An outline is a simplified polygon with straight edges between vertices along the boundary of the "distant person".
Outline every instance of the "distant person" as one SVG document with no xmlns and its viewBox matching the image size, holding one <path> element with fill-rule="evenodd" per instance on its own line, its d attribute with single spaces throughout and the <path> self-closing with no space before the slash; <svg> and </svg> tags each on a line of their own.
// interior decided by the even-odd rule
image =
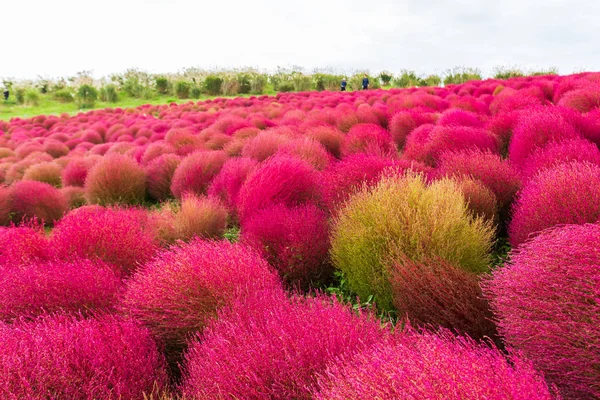
<svg viewBox="0 0 600 400">
<path fill-rule="evenodd" d="M 9 101 L 8 100 L 10 94 L 8 88 L 6 88 L 7 89 L 4 89 L 3 93 L 4 99 L 5 101 Z"/>
<path fill-rule="evenodd" d="M 343 78 L 341 82 L 341 91 L 346 91 L 347 82 L 346 79 L 347 78 Z"/>
<path fill-rule="evenodd" d="M 369 85 L 369 80 L 367 74 L 364 74 L 364 76 L 362 82 L 362 88 L 363 90 L 367 90 Z"/>
</svg>

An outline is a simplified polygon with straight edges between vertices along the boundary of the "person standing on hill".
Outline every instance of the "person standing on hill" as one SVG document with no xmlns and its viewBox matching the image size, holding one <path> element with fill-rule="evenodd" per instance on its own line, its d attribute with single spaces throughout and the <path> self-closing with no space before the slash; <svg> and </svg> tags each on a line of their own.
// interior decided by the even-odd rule
<svg viewBox="0 0 600 400">
<path fill-rule="evenodd" d="M 7 101 L 8 101 L 9 95 L 10 94 L 8 88 L 5 88 L 3 92 L 4 100 Z"/>
<path fill-rule="evenodd" d="M 346 91 L 347 82 L 345 76 L 343 79 L 342 77 L 341 86 L 341 91 Z"/>
<path fill-rule="evenodd" d="M 369 80 L 367 74 L 364 74 L 364 76 L 362 82 L 362 88 L 363 90 L 367 90 L 369 85 Z"/>
</svg>

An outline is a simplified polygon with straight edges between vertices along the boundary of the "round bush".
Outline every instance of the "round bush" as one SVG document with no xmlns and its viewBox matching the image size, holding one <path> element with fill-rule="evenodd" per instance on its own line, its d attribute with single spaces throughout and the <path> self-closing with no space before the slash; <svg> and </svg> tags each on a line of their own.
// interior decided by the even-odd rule
<svg viewBox="0 0 600 400">
<path fill-rule="evenodd" d="M 152 258 L 157 250 L 152 232 L 149 228 L 148 216 L 145 210 L 137 209 L 114 209 L 97 206 L 89 206 L 73 210 L 58 223 L 52 232 L 51 243 L 55 256 L 60 259 L 66 259 L 74 257 L 92 259 L 99 259 L 116 266 L 126 275 L 130 273 L 138 266 L 143 264 Z"/>
<path fill-rule="evenodd" d="M 133 322 L 106 316 L 98 319 L 82 320 L 57 314 L 39 321 L 13 324 L 0 324 L 0 382 L 0 397 L 8 399 L 16 398 L 27 399 L 55 398 L 72 399 L 86 398 L 123 399 L 143 398 L 145 394 L 150 395 L 156 389 L 166 388 L 168 379 L 164 368 L 165 362 L 148 332 Z"/>
<path fill-rule="evenodd" d="M 243 157 L 229 159 L 225 164 L 219 173 L 212 181 L 208 191 L 208 195 L 218 199 L 229 208 L 231 212 L 235 211 L 235 207 L 239 191 L 241 187 L 250 173 L 258 164 L 254 159 Z"/>
<path fill-rule="evenodd" d="M 70 160 L 63 170 L 61 175 L 63 186 L 84 186 L 89 170 L 98 162 L 100 157 L 94 156 L 95 157 L 77 158 Z"/>
<path fill-rule="evenodd" d="M 307 162 L 318 170 L 324 170 L 329 164 L 330 156 L 324 146 L 318 142 L 306 137 L 292 140 L 280 147 L 278 154 L 294 156 Z"/>
<path fill-rule="evenodd" d="M 62 168 L 58 164 L 51 162 L 43 162 L 38 164 L 33 165 L 26 170 L 23 176 L 23 181 L 37 181 L 47 183 L 55 187 L 61 187 L 61 178 Z"/>
<path fill-rule="evenodd" d="M 77 314 L 111 310 L 114 306 L 121 287 L 121 279 L 112 267 L 98 260 L 57 261 L 35 262 L 21 266 L 8 265 L 4 264 L 0 268 L 0 320 L 12 320 L 24 317 L 31 318 L 45 313 L 62 312 Z"/>
<path fill-rule="evenodd" d="M 588 163 L 574 161 L 543 170 L 524 186 L 513 206 L 513 217 L 509 226 L 509 235 L 511 244 L 514 248 L 546 228 L 562 224 L 580 224 L 596 222 L 600 217 L 600 166 Z"/>
<path fill-rule="evenodd" d="M 558 103 L 559 106 L 564 106 L 572 108 L 581 112 L 586 113 L 595 109 L 600 108 L 600 86 L 590 86 L 583 88 L 570 91 L 563 95 Z"/>
<path fill-rule="evenodd" d="M 3 186 L 0 186 L 0 226 L 4 226 L 10 224 L 11 220 L 12 204 L 12 190 Z"/>
<path fill-rule="evenodd" d="M 484 287 L 497 316 L 500 333 L 505 337 L 507 344 L 523 352 L 548 379 L 557 385 L 566 398 L 579 399 L 589 399 L 600 398 L 600 371 L 597 367 L 600 363 L 600 338 L 598 331 L 600 320 L 600 255 L 597 250 L 597 244 L 600 240 L 600 226 L 596 224 L 568 225 L 546 230 L 511 254 L 510 263 L 495 271 Z"/>
<path fill-rule="evenodd" d="M 254 213 L 271 205 L 282 204 L 292 207 L 301 204 L 318 202 L 321 198 L 318 173 L 307 162 L 288 156 L 276 156 L 266 161 L 259 166 L 249 175 L 238 193 L 237 206 L 238 215 L 242 219 L 250 217 Z"/>
<path fill-rule="evenodd" d="M 146 188 L 146 176 L 142 167 L 135 161 L 127 156 L 116 154 L 112 154 L 103 157 L 89 172 L 85 182 L 86 198 L 90 204 L 108 205 L 121 204 L 126 205 L 139 204 L 143 202 L 145 198 Z"/>
<path fill-rule="evenodd" d="M 379 307 L 387 311 L 392 305 L 392 296 L 389 283 L 389 275 L 386 267 L 387 259 L 393 260 L 403 256 L 418 262 L 426 257 L 438 257 L 470 272 L 483 272 L 487 270 L 493 234 L 490 222 L 473 218 L 470 214 L 461 192 L 454 182 L 444 179 L 427 186 L 422 175 L 408 173 L 403 176 L 388 176 L 383 178 L 375 188 L 362 188 L 348 201 L 336 220 L 333 228 L 331 253 L 334 265 L 346 275 L 350 288 L 361 298 L 366 299 L 373 294 Z"/>
<path fill-rule="evenodd" d="M 399 333 L 393 344 L 381 344 L 360 353 L 352 358 L 347 357 L 334 361 L 319 380 L 319 390 L 313 398 L 322 400 L 373 399 L 442 399 L 453 400 L 476 399 L 518 400 L 550 400 L 555 399 L 544 380 L 528 362 L 516 357 L 511 357 L 509 362 L 499 350 L 478 343 L 466 337 L 458 337 L 446 332 L 435 334 L 430 333 L 418 334 L 410 330 Z"/>
<path fill-rule="evenodd" d="M 344 157 L 353 154 L 362 153 L 380 155 L 388 155 L 392 156 L 396 154 L 396 146 L 389 132 L 384 129 L 379 125 L 373 124 L 368 124 L 360 123 L 352 126 L 348 132 L 342 144 L 341 152 Z"/>
<path fill-rule="evenodd" d="M 308 129 L 305 134 L 305 135 L 310 138 L 317 141 L 323 145 L 334 157 L 339 158 L 341 155 L 341 147 L 345 137 L 343 133 L 336 128 L 331 126 L 319 126 Z"/>
<path fill-rule="evenodd" d="M 312 204 L 308 204 L 294 208 L 288 208 L 283 205 L 276 205 L 259 211 L 242 224 L 241 240 L 258 250 L 280 274 L 285 282 L 293 286 L 297 284 L 304 288 L 310 287 L 312 283 L 322 281 L 327 278 L 327 274 L 330 270 L 328 262 L 329 241 L 327 215 Z"/>
<path fill-rule="evenodd" d="M 181 162 L 181 157 L 174 154 L 165 154 L 154 159 L 145 167 L 145 171 L 147 180 L 147 189 L 149 197 L 158 201 L 163 201 L 171 197 L 171 187 L 173 175 Z"/>
<path fill-rule="evenodd" d="M 191 398 L 206 398 L 218 393 L 222 398 L 287 399 L 310 399 L 310 388 L 316 384 L 316 375 L 325 369 L 328 362 L 340 356 L 352 354 L 386 339 L 386 332 L 374 318 L 364 313 L 358 315 L 348 307 L 322 298 L 294 298 L 290 300 L 280 294 L 260 293 L 241 301 L 236 301 L 231 307 L 219 313 L 219 318 L 210 323 L 198 340 L 193 341 L 186 356 L 184 381 L 182 387 L 183 394 Z"/>
<path fill-rule="evenodd" d="M 291 139 L 284 134 L 271 130 L 262 131 L 256 136 L 248 140 L 244 145 L 241 151 L 241 155 L 244 157 L 252 158 L 258 161 L 263 161 L 275 154 L 282 145 L 288 142 Z"/>
<path fill-rule="evenodd" d="M 42 262 L 50 258 L 50 247 L 48 239 L 44 234 L 42 226 L 38 226 L 33 224 L 23 226 L 6 228 L 0 226 L 0 243 L 3 243 L 0 247 L 0 266 L 12 266 L 14 267 L 31 263 L 35 263 Z"/>
<path fill-rule="evenodd" d="M 189 192 L 199 195 L 206 194 L 207 189 L 211 181 L 220 171 L 227 160 L 227 155 L 222 151 L 200 151 L 192 154 L 183 159 L 173 175 L 171 186 L 171 192 L 176 198 L 181 199 L 182 195 Z"/>
<path fill-rule="evenodd" d="M 21 181 L 14 184 L 11 189 L 12 221 L 16 223 L 20 223 L 25 219 L 37 219 L 48 225 L 52 225 L 56 221 L 60 219 L 66 211 L 68 206 L 67 202 L 61 191 L 46 183 L 34 181 Z"/>
<path fill-rule="evenodd" d="M 418 127 L 424 124 L 432 124 L 435 122 L 436 118 L 435 114 L 413 110 L 404 110 L 397 113 L 390 119 L 389 126 L 390 133 L 394 141 L 399 149 L 401 149 L 405 146 L 406 139 L 411 132 Z"/>
<path fill-rule="evenodd" d="M 268 288 L 281 290 L 279 278 L 260 255 L 250 248 L 224 241 L 214 242 L 196 240 L 188 244 L 180 244 L 161 254 L 153 261 L 140 270 L 129 280 L 122 307 L 126 312 L 145 324 L 160 341 L 166 345 L 168 353 L 177 353 L 183 349 L 189 336 L 203 329 L 206 324 L 215 314 L 218 308 L 231 303 L 236 298 L 246 296 L 256 291 Z"/>
<path fill-rule="evenodd" d="M 454 125 L 474 127 L 482 127 L 484 124 L 481 118 L 478 114 L 460 109 L 448 109 L 442 113 L 436 123 L 441 126 L 450 126 Z"/>
<path fill-rule="evenodd" d="M 219 201 L 212 198 L 203 197 L 199 197 L 192 194 L 185 194 L 181 201 L 181 206 L 174 218 L 174 226 L 178 239 L 187 241 L 197 236 L 208 239 L 219 239 L 223 234 L 227 226 L 228 214 L 227 210 Z"/>
<path fill-rule="evenodd" d="M 480 181 L 469 177 L 456 178 L 457 184 L 463 195 L 467 203 L 468 208 L 474 216 L 479 216 L 495 222 L 498 215 L 498 210 L 497 199 L 493 192 Z"/>
</svg>

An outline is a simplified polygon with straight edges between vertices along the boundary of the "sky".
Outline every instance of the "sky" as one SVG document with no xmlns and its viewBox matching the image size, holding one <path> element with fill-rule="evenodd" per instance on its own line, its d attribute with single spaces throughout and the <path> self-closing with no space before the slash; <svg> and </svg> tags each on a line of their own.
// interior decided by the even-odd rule
<svg viewBox="0 0 600 400">
<path fill-rule="evenodd" d="M 177 72 L 186 67 L 217 68 L 253 67 L 267 71 L 297 65 L 308 71 L 318 68 L 332 68 L 345 73 L 365 69 L 371 72 L 413 70 L 421 74 L 440 73 L 457 66 L 479 67 L 488 77 L 496 66 L 517 67 L 526 70 L 557 68 L 561 74 L 585 71 L 600 71 L 599 2 L 595 0 L 422 0 L 418 1 L 396 0 L 305 0 L 296 2 L 277 0 L 86 0 L 0 0 L 0 20 L 3 33 L 0 37 L 0 78 L 33 79 L 39 76 L 52 78 L 73 75 L 79 71 L 91 70 L 96 79 L 134 67 L 152 73 Z"/>
</svg>

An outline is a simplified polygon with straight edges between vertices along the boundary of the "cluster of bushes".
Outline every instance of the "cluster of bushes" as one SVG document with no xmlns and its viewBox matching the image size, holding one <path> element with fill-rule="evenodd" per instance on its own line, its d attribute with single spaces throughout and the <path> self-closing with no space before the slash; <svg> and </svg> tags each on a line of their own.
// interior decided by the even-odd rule
<svg viewBox="0 0 600 400">
<path fill-rule="evenodd" d="M 463 85 L 334 93 L 328 91 L 230 99 L 91 111 L 73 116 L 43 116 L 0 123 L 0 376 L 2 398 L 44 397 L 137 398 L 174 395 L 189 398 L 409 398 L 574 399 L 599 397 L 600 274 L 597 244 L 600 239 L 600 74 L 590 73 L 563 77 L 553 75 L 470 82 Z M 211 85 L 228 83 L 217 76 Z M 236 84 L 251 88 L 250 79 Z"/>
</svg>

